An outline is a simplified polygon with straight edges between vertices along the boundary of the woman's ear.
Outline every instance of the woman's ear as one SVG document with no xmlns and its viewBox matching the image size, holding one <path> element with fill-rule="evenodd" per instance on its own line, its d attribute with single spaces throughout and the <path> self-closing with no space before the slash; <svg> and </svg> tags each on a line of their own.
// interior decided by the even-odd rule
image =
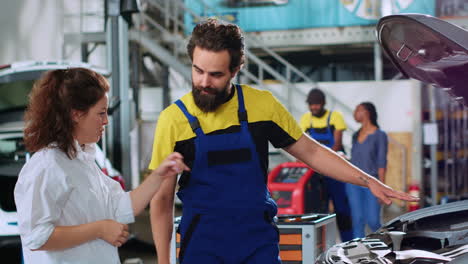
<svg viewBox="0 0 468 264">
<path fill-rule="evenodd" d="M 81 111 L 72 109 L 71 114 L 72 119 L 74 123 L 78 123 L 83 115 L 83 113 Z"/>
</svg>

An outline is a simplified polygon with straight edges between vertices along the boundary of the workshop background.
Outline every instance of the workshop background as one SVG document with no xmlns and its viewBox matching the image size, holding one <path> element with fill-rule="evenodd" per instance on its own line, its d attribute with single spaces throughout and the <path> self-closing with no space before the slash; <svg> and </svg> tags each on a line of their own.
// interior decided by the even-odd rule
<svg viewBox="0 0 468 264">
<path fill-rule="evenodd" d="M 458 0 L 234 0 L 21 0 L 14 1 L 0 0 L 0 114 L 8 110 L 20 93 L 6 76 L 15 72 L 59 66 L 62 62 L 87 63 L 103 70 L 108 76 L 111 86 L 110 96 L 117 103 L 106 131 L 105 140 L 99 143 L 105 156 L 122 177 L 127 190 L 135 188 L 145 176 L 151 156 L 153 133 L 160 111 L 191 89 L 190 64 L 185 48 L 190 33 L 194 25 L 204 18 L 214 16 L 239 25 L 246 32 L 247 56 L 246 64 L 235 80 L 261 89 L 270 90 L 298 120 L 308 109 L 305 101 L 308 91 L 313 87 L 320 87 L 327 95 L 326 108 L 342 112 L 348 127 L 344 135 L 344 146 L 349 154 L 352 135 L 359 126 L 353 119 L 353 110 L 361 101 L 371 101 L 378 107 L 380 128 L 389 135 L 388 169 L 385 183 L 398 190 L 412 193 L 421 197 L 419 204 L 412 206 L 398 201 L 383 210 L 383 219 L 386 221 L 407 211 L 466 198 L 468 191 L 468 110 L 444 91 L 404 77 L 383 54 L 376 38 L 375 26 L 381 16 L 404 13 L 421 13 L 438 17 L 464 28 L 468 28 L 468 1 Z M 150 230 L 149 215 L 147 211 L 132 226 L 132 238 L 120 251 L 122 261 L 128 263 L 153 263 L 157 259 Z M 0 221 L 14 218 L 15 210 L 7 210 L 2 204 L 11 203 L 12 191 L 11 176 L 3 175 L 7 165 L 6 156 L 0 156 L 0 200 Z M 0 249 L 2 258 L 8 254 L 14 259 L 20 258 L 18 244 L 7 242 L 18 235 L 1 227 L 5 223 L 0 223 Z M 292 159 L 283 152 L 270 147 L 270 169 Z M 176 214 L 180 215 L 181 204 L 177 204 Z M 0 135 L 4 131 L 0 122 Z"/>
</svg>

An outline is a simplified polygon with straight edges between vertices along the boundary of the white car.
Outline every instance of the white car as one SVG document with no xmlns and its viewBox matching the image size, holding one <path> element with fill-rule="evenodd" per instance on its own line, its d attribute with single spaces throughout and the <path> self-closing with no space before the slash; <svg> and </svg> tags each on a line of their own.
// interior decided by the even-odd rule
<svg viewBox="0 0 468 264">
<path fill-rule="evenodd" d="M 22 134 L 21 130 L 17 133 L 9 133 L 0 124 L 0 248 L 6 251 L 16 250 L 19 254 L 21 244 L 18 231 L 17 222 L 17 217 L 16 208 L 13 197 L 13 192 L 18 173 L 24 163 L 24 153 L 23 157 L 19 157 L 20 153 L 19 151 L 15 151 L 18 137 L 22 139 Z M 15 126 L 14 124 L 10 124 L 9 127 Z"/>
</svg>

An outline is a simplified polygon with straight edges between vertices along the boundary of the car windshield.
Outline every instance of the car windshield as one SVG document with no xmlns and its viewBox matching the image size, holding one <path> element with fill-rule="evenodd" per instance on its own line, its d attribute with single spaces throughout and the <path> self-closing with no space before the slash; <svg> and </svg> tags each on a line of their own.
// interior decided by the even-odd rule
<svg viewBox="0 0 468 264">
<path fill-rule="evenodd" d="M 26 150 L 21 135 L 16 137 L 0 138 L 0 208 L 5 211 L 16 211 L 13 195 L 14 186 L 15 186 L 18 174 L 28 158 L 29 158 L 29 154 Z"/>
<path fill-rule="evenodd" d="M 0 83 L 0 112 L 12 109 L 25 108 L 27 104 L 28 100 L 28 95 L 32 88 L 34 80 L 21 80 L 5 83 Z"/>
</svg>

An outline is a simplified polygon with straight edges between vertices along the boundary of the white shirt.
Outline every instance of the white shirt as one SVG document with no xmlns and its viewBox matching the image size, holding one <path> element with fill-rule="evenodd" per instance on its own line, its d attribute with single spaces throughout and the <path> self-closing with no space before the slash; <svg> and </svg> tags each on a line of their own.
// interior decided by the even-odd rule
<svg viewBox="0 0 468 264">
<path fill-rule="evenodd" d="M 59 148 L 45 148 L 35 153 L 22 169 L 15 187 L 14 195 L 18 213 L 18 225 L 22 243 L 25 264 L 38 263 L 120 263 L 118 252 L 117 248 L 103 240 L 97 239 L 66 250 L 52 251 L 30 251 L 41 247 L 46 242 L 56 226 L 65 226 L 78 225 L 106 219 L 111 219 L 125 224 L 135 222 L 129 193 L 123 191 L 119 183 L 106 176 L 97 166 L 94 159 L 95 145 L 86 145 L 84 152 L 75 141 L 77 150 L 77 157 L 71 160 Z"/>
</svg>

